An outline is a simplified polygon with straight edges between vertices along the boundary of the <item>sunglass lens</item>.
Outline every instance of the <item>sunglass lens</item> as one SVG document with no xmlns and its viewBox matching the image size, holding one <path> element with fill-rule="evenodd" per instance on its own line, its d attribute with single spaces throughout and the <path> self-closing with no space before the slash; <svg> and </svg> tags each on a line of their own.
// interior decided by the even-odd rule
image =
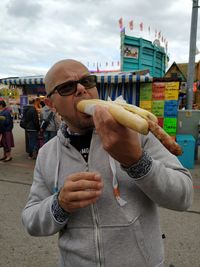
<svg viewBox="0 0 200 267">
<path fill-rule="evenodd" d="M 76 83 L 72 81 L 68 81 L 70 82 L 67 82 L 58 88 L 57 89 L 58 93 L 62 96 L 66 96 L 74 93 L 75 90 L 76 92 Z"/>
<path fill-rule="evenodd" d="M 96 76 L 91 76 L 93 75 L 86 77 L 82 79 L 81 79 L 80 83 L 86 88 L 91 88 L 96 86 Z"/>
</svg>

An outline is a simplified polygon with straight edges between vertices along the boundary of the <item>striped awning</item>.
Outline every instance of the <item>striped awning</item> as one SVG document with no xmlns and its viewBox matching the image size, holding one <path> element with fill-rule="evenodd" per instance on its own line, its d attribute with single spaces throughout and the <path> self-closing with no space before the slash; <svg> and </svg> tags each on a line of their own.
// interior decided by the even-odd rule
<svg viewBox="0 0 200 267">
<path fill-rule="evenodd" d="M 44 84 L 44 76 L 29 76 L 27 77 L 20 77 L 10 78 L 0 79 L 0 83 L 7 85 L 29 85 L 33 84 L 42 85 Z"/>
<path fill-rule="evenodd" d="M 148 75 L 135 75 L 128 73 L 120 73 L 118 74 L 107 74 L 101 75 L 103 74 L 97 74 L 97 82 L 100 83 L 112 83 L 116 84 L 121 83 L 138 82 L 152 82 L 153 80 L 153 78 Z"/>
<path fill-rule="evenodd" d="M 128 73 L 122 73 L 124 72 L 116 74 L 112 73 L 111 74 L 99 73 L 95 74 L 97 77 L 97 83 L 103 83 L 114 84 L 125 83 L 134 82 L 132 83 L 139 82 L 152 82 L 153 78 L 148 75 L 135 75 Z M 7 85 L 27 85 L 31 84 L 44 85 L 44 76 L 40 75 L 42 76 L 20 77 L 10 78 L 0 79 L 0 83 Z"/>
</svg>

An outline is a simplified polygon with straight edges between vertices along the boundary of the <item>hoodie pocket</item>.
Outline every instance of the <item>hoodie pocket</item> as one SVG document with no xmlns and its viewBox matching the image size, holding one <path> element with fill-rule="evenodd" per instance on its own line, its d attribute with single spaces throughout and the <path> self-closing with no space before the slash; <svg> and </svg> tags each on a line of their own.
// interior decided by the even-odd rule
<svg viewBox="0 0 200 267">
<path fill-rule="evenodd" d="M 140 224 L 139 217 L 138 217 L 128 225 L 119 227 L 105 227 L 101 228 L 102 234 L 103 253 L 105 261 L 105 267 L 113 266 L 118 267 L 125 267 L 129 266 L 134 267 L 143 266 L 141 267 L 151 266 L 149 262 L 150 256 L 147 249 L 145 245 L 145 241 L 143 232 Z"/>
</svg>

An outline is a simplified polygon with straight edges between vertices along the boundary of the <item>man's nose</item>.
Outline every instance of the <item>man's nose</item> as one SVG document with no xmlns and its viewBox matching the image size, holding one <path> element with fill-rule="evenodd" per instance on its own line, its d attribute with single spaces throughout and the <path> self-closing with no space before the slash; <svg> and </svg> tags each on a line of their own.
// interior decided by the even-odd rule
<svg viewBox="0 0 200 267">
<path fill-rule="evenodd" d="M 75 95 L 78 96 L 82 94 L 88 93 L 87 92 L 87 91 L 83 85 L 79 83 L 77 83 L 77 89 Z"/>
</svg>

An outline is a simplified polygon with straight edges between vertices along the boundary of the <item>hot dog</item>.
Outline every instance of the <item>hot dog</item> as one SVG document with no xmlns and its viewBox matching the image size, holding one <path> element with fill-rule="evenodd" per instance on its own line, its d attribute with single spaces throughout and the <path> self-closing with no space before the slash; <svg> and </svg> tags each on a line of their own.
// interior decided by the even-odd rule
<svg viewBox="0 0 200 267">
<path fill-rule="evenodd" d="M 80 111 L 93 116 L 93 112 L 96 105 L 106 106 L 116 121 L 125 126 L 131 129 L 136 131 L 141 134 L 147 135 L 150 130 L 158 140 L 173 154 L 177 156 L 182 154 L 182 150 L 180 146 L 164 131 L 164 129 L 159 126 L 157 122 L 157 117 L 152 113 L 148 111 L 133 105 L 128 104 L 120 101 L 106 101 L 98 99 L 92 99 L 88 100 L 81 100 L 77 105 L 77 109 Z"/>
</svg>

